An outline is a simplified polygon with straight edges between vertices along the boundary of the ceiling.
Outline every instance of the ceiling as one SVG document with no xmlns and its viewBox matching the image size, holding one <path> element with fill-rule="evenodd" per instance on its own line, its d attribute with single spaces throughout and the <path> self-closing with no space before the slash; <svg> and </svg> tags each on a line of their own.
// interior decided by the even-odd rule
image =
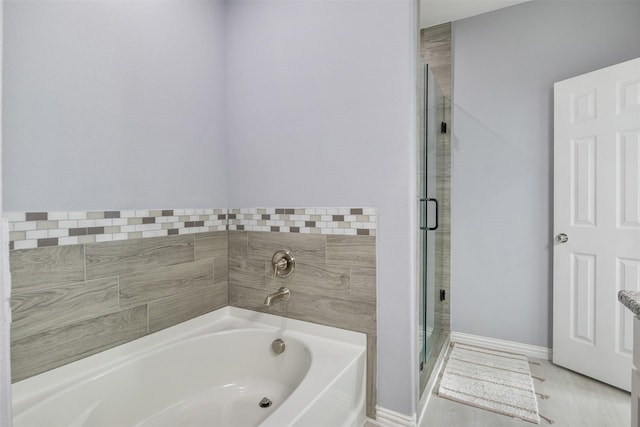
<svg viewBox="0 0 640 427">
<path fill-rule="evenodd" d="M 529 0 L 420 0 L 420 28 L 425 28 L 442 23 L 449 22 L 469 17 L 524 2 Z"/>
</svg>

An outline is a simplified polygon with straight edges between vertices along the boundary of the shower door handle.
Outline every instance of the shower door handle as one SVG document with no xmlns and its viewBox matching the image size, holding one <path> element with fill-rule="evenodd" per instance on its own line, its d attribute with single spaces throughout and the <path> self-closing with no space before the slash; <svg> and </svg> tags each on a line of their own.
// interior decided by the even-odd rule
<svg viewBox="0 0 640 427">
<path fill-rule="evenodd" d="M 420 228 L 421 230 L 432 231 L 436 230 L 439 226 L 438 218 L 439 216 L 439 205 L 437 199 L 433 198 L 420 198 L 420 219 L 421 223 Z M 426 209 L 423 207 L 429 202 L 435 202 L 435 224 L 433 227 L 429 227 L 426 223 Z M 422 219 L 425 218 L 425 225 L 422 225 Z"/>
<path fill-rule="evenodd" d="M 429 231 L 433 231 L 438 229 L 439 225 L 439 204 L 437 199 L 433 198 L 427 198 L 426 201 L 429 202 L 434 202 L 435 204 L 435 225 L 432 227 L 425 228 Z"/>
</svg>

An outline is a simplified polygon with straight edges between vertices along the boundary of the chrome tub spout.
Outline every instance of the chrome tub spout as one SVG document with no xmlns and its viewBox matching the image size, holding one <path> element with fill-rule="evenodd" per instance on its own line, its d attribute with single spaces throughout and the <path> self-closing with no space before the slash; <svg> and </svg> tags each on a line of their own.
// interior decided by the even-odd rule
<svg viewBox="0 0 640 427">
<path fill-rule="evenodd" d="M 273 301 L 278 300 L 283 300 L 285 301 L 289 299 L 290 295 L 290 291 L 288 288 L 284 287 L 280 287 L 278 291 L 274 292 L 275 293 L 268 294 L 264 302 L 264 305 L 268 306 L 272 306 Z"/>
</svg>

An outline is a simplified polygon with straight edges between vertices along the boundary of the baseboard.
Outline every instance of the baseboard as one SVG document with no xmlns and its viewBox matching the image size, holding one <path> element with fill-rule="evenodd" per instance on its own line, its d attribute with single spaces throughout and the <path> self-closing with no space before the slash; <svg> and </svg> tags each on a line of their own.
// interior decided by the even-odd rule
<svg viewBox="0 0 640 427">
<path fill-rule="evenodd" d="M 416 419 L 415 414 L 410 417 L 404 414 L 399 413 L 376 405 L 376 420 L 379 425 L 385 427 L 417 427 Z"/>
<path fill-rule="evenodd" d="M 369 418 L 365 418 L 365 419 L 362 426 L 360 427 L 381 427 L 381 426 L 378 422 L 374 420 Z"/>
<path fill-rule="evenodd" d="M 526 344 L 510 341 L 458 332 L 451 332 L 451 341 L 476 346 L 513 353 L 522 354 L 528 357 L 548 360 L 552 360 L 552 349 L 545 347 Z"/>
<path fill-rule="evenodd" d="M 450 345 L 451 336 L 449 335 L 443 345 L 437 359 L 430 377 L 426 385 L 424 393 L 420 399 L 417 412 L 419 415 L 417 419 L 418 420 L 417 425 L 421 425 L 425 415 L 428 404 L 438 380 L 439 372 L 444 364 L 446 355 Z"/>
</svg>

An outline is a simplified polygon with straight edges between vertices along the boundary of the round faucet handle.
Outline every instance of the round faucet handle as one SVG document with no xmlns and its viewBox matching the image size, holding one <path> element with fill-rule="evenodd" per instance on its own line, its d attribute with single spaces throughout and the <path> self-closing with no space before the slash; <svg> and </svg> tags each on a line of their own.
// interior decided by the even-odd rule
<svg viewBox="0 0 640 427">
<path fill-rule="evenodd" d="M 293 255 L 290 251 L 286 250 L 279 250 L 274 254 L 272 258 L 272 262 L 274 274 L 274 278 L 279 277 L 287 277 L 294 271 L 295 267 L 295 259 Z"/>
</svg>

